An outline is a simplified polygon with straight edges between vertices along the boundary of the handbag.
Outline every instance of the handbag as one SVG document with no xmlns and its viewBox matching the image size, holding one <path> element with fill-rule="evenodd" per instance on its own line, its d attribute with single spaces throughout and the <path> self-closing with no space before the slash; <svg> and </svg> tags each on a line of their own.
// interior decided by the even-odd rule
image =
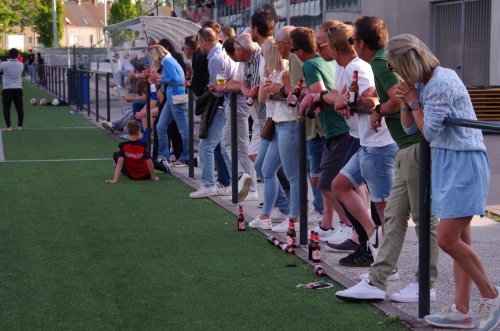
<svg viewBox="0 0 500 331">
<path fill-rule="evenodd" d="M 181 95 L 174 95 L 172 96 L 172 100 L 173 104 L 187 104 L 188 102 L 188 96 L 187 94 L 183 94 Z"/>
<path fill-rule="evenodd" d="M 268 117 L 266 122 L 260 134 L 261 138 L 266 140 L 270 141 L 272 140 L 275 133 L 275 124 L 272 118 L 273 117 Z"/>
</svg>

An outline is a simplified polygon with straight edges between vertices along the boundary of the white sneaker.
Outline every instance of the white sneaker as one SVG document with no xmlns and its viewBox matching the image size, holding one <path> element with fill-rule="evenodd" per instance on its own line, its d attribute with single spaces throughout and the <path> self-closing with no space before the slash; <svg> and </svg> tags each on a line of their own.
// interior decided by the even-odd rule
<svg viewBox="0 0 500 331">
<path fill-rule="evenodd" d="M 323 217 L 323 215 L 315 209 L 309 213 L 308 216 L 308 223 L 315 224 L 315 223 L 319 223 L 322 221 Z"/>
<path fill-rule="evenodd" d="M 410 283 L 409 285 L 397 292 L 389 295 L 389 300 L 404 303 L 415 303 L 419 301 L 419 283 Z M 436 301 L 436 293 L 435 289 L 431 288 L 430 291 L 430 301 L 432 302 Z"/>
<path fill-rule="evenodd" d="M 479 330 L 483 331 L 495 329 L 500 323 L 500 286 L 495 287 L 498 293 L 497 298 L 493 299 L 487 299 L 483 298 L 480 304 L 480 310 L 481 318 L 479 326 Z"/>
<path fill-rule="evenodd" d="M 238 183 L 238 201 L 240 202 L 244 200 L 245 199 L 249 192 L 250 187 L 252 183 L 252 179 L 251 176 L 246 173 L 245 173 L 239 178 Z"/>
<path fill-rule="evenodd" d="M 456 309 L 456 305 L 452 304 L 451 306 L 447 307 L 439 314 L 432 315 L 428 315 L 424 317 L 424 321 L 434 326 L 448 328 L 471 329 L 475 328 L 472 316 L 472 312 L 470 309 L 467 314 L 463 314 Z M 484 329 L 487 330 L 492 330 L 490 329 Z"/>
<path fill-rule="evenodd" d="M 258 191 L 249 191 L 247 195 L 244 200 L 245 201 L 258 201 L 259 199 Z"/>
<path fill-rule="evenodd" d="M 215 186 L 216 188 L 217 194 L 223 196 L 231 196 L 232 194 L 232 189 L 231 185 L 227 186 L 226 187 L 221 184 L 218 181 Z"/>
<path fill-rule="evenodd" d="M 400 279 L 400 278 L 397 267 L 396 266 L 387 279 L 387 281 L 395 281 Z M 357 277 L 361 280 L 370 278 L 369 277 L 369 272 L 366 272 L 361 274 Z"/>
<path fill-rule="evenodd" d="M 289 216 L 289 215 L 284 213 L 279 210 L 279 208 L 274 208 L 271 213 L 270 217 L 275 220 L 283 220 L 288 218 Z"/>
<path fill-rule="evenodd" d="M 321 241 L 326 241 L 326 239 L 332 236 L 334 232 L 334 228 L 333 230 L 332 228 L 327 230 L 326 231 L 321 228 L 319 224 L 313 229 L 313 230 L 318 233 L 320 242 Z"/>
<path fill-rule="evenodd" d="M 202 198 L 207 197 L 214 196 L 218 195 L 217 190 L 215 186 L 211 187 L 207 187 L 201 186 L 197 191 L 190 193 L 190 198 Z"/>
<path fill-rule="evenodd" d="M 326 241 L 331 244 L 337 244 L 351 238 L 353 234 L 353 230 L 352 227 L 348 226 L 341 222 L 338 227 L 334 230 L 333 234 L 324 241 Z"/>
<path fill-rule="evenodd" d="M 265 230 L 273 228 L 272 227 L 271 217 L 263 220 L 261 220 L 258 215 L 255 219 L 250 222 L 249 223 L 249 227 L 254 228 L 261 229 L 265 229 Z"/>
<path fill-rule="evenodd" d="M 372 285 L 370 285 L 369 280 L 365 279 L 356 285 L 352 287 L 345 290 L 336 292 L 336 297 L 344 301 L 350 302 L 363 301 L 381 301 L 385 299 L 385 291 L 382 290 Z"/>
<path fill-rule="evenodd" d="M 289 218 L 287 217 L 286 219 L 277 225 L 276 225 L 272 227 L 272 231 L 280 233 L 285 233 L 288 231 L 289 225 Z M 294 223 L 296 232 L 299 232 L 300 224 L 299 222 L 296 222 Z"/>
<path fill-rule="evenodd" d="M 375 233 L 369 239 L 369 245 L 374 261 L 375 261 L 377 255 L 382 243 L 383 239 L 383 230 L 382 226 L 376 226 L 375 229 Z"/>
</svg>

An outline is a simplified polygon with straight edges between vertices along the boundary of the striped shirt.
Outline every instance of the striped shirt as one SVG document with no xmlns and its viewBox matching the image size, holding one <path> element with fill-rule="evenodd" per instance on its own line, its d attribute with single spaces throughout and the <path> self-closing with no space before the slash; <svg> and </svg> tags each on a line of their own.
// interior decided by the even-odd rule
<svg viewBox="0 0 500 331">
<path fill-rule="evenodd" d="M 259 47 L 252 55 L 248 62 L 244 63 L 243 74 L 243 82 L 249 84 L 251 88 L 260 84 L 260 80 L 259 69 L 261 58 L 261 50 Z M 254 105 L 257 115 L 259 119 L 264 120 L 266 119 L 266 108 L 265 103 L 259 103 L 256 99 Z M 264 122 L 265 121 L 261 121 L 261 129 Z"/>
</svg>

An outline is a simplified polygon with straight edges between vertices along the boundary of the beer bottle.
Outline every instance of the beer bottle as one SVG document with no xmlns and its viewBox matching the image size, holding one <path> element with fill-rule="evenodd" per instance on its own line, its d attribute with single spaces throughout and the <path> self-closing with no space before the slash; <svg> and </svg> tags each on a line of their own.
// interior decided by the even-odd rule
<svg viewBox="0 0 500 331">
<path fill-rule="evenodd" d="M 300 79 L 293 91 L 292 94 L 292 98 L 289 104 L 287 105 L 290 107 L 295 107 L 297 104 L 300 96 L 302 84 L 303 84 L 303 79 Z"/>
<path fill-rule="evenodd" d="M 190 69 L 186 69 L 186 73 L 185 78 L 187 82 L 187 86 L 191 86 L 191 81 L 192 77 L 191 75 L 191 71 Z"/>
<path fill-rule="evenodd" d="M 319 101 L 313 104 L 313 105 L 306 114 L 308 118 L 313 119 L 316 115 L 315 111 L 316 111 L 317 108 L 322 108 L 324 107 L 324 103 L 321 101 Z"/>
<path fill-rule="evenodd" d="M 282 250 L 287 253 L 291 254 L 295 254 L 295 250 L 294 249 L 291 245 L 285 244 L 284 243 L 281 247 Z"/>
<path fill-rule="evenodd" d="M 253 89 L 256 91 L 257 95 L 256 93 L 255 97 L 251 96 L 247 99 L 247 105 L 249 106 L 253 106 L 254 103 L 256 98 L 257 98 L 258 93 L 259 89 L 259 88 L 258 84 L 256 87 L 255 85 Z"/>
<path fill-rule="evenodd" d="M 312 260 L 312 248 L 314 240 L 314 232 L 315 231 L 311 230 L 308 245 L 308 260 Z"/>
<path fill-rule="evenodd" d="M 287 233 L 287 244 L 294 248 L 296 247 L 296 231 L 294 227 L 294 221 L 291 219 L 289 219 L 289 227 Z"/>
<path fill-rule="evenodd" d="M 325 275 L 324 269 L 323 269 L 321 265 L 316 265 L 314 268 L 315 273 L 319 276 L 321 277 Z"/>
<path fill-rule="evenodd" d="M 246 227 L 245 223 L 245 219 L 243 213 L 243 209 L 241 205 L 239 205 L 238 223 L 238 231 L 245 231 Z"/>
<path fill-rule="evenodd" d="M 320 262 L 321 260 L 321 249 L 319 243 L 319 237 L 318 232 L 315 232 L 314 235 L 314 239 L 312 251 L 312 261 L 315 262 Z"/>
<path fill-rule="evenodd" d="M 348 89 L 349 93 L 349 97 L 348 106 L 352 108 L 354 108 L 357 106 L 357 102 L 359 90 L 358 79 L 358 71 L 354 69 L 352 80 L 352 82 Z"/>
</svg>

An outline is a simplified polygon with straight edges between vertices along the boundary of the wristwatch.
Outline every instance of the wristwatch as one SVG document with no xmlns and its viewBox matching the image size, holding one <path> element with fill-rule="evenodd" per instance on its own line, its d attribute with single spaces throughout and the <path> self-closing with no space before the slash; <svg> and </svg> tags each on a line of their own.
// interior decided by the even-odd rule
<svg viewBox="0 0 500 331">
<path fill-rule="evenodd" d="M 381 104 L 380 104 L 376 105 L 376 106 L 374 110 L 376 113 L 382 116 L 383 116 L 381 113 Z"/>
<path fill-rule="evenodd" d="M 407 108 L 408 111 L 412 111 L 417 110 L 422 107 L 421 103 L 419 102 L 413 102 L 409 105 L 411 106 Z"/>
<path fill-rule="evenodd" d="M 322 90 L 322 92 L 321 90 L 319 94 L 320 96 L 320 101 L 323 102 L 324 102 L 323 98 L 324 94 L 326 94 L 330 92 L 327 90 Z"/>
</svg>

